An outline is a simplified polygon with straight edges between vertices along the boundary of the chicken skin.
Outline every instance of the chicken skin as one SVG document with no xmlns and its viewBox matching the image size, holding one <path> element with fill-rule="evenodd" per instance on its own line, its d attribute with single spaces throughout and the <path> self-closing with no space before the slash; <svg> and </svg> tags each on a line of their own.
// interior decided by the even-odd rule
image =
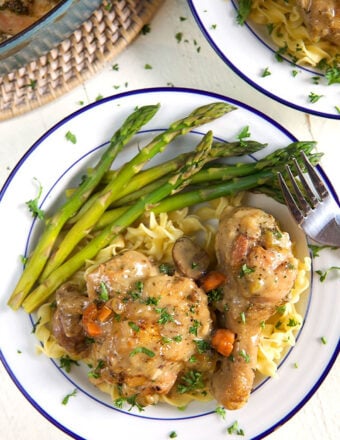
<svg viewBox="0 0 340 440">
<path fill-rule="evenodd" d="M 235 208 L 232 213 L 228 212 L 222 214 L 219 225 L 216 240 L 216 250 L 218 262 L 221 271 L 225 273 L 227 279 L 223 287 L 223 297 L 217 304 L 221 325 L 235 333 L 235 340 L 231 356 L 221 358 L 212 377 L 211 386 L 214 397 L 229 410 L 240 409 L 247 401 L 253 385 L 256 365 L 258 341 L 262 323 L 275 313 L 277 308 L 289 299 L 289 294 L 293 286 L 297 273 L 297 262 L 292 253 L 292 246 L 288 233 L 282 232 L 272 216 L 261 210 L 249 207 Z"/>
<path fill-rule="evenodd" d="M 297 4 L 303 15 L 304 20 L 312 39 L 316 40 L 323 39 L 327 40 L 340 47 L 340 0 L 297 0 Z"/>
</svg>

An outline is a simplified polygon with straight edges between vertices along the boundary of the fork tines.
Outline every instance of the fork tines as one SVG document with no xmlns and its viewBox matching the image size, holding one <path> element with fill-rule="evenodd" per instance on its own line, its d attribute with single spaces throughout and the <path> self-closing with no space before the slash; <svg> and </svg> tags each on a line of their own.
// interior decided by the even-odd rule
<svg viewBox="0 0 340 440">
<path fill-rule="evenodd" d="M 293 158 L 293 162 L 296 169 L 299 180 L 295 178 L 291 168 L 287 164 L 285 168 L 286 168 L 293 191 L 292 193 L 281 173 L 278 173 L 280 185 L 287 205 L 297 222 L 301 224 L 311 210 L 315 209 L 317 205 L 330 195 L 326 187 L 323 183 L 304 152 L 302 152 L 301 155 L 311 184 L 309 184 L 299 164 L 295 158 Z"/>
</svg>

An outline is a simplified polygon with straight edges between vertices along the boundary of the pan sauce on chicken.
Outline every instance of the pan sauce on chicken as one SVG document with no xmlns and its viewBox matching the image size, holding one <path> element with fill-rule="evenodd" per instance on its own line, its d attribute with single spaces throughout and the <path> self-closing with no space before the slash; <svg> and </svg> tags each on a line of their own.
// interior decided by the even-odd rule
<svg viewBox="0 0 340 440">
<path fill-rule="evenodd" d="M 340 0 L 297 0 L 297 4 L 303 16 L 306 25 L 313 40 L 325 39 L 339 46 L 340 46 Z"/>
<path fill-rule="evenodd" d="M 214 336 L 219 330 L 227 329 L 236 335 L 231 355 L 218 355 L 213 350 L 210 365 L 210 386 L 213 397 L 228 409 L 241 408 L 247 401 L 253 385 L 256 363 L 258 339 L 262 323 L 275 313 L 277 307 L 287 301 L 297 273 L 297 262 L 292 253 L 292 247 L 288 234 L 281 231 L 273 217 L 259 209 L 243 207 L 224 212 L 220 221 L 216 238 L 216 251 L 220 271 L 224 273 L 223 282 L 223 297 L 217 302 L 214 311 L 209 310 L 206 292 L 197 286 L 203 283 L 203 278 L 198 280 L 180 274 L 168 275 L 160 272 L 158 267 L 147 257 L 138 251 L 127 251 L 96 267 L 85 275 L 86 293 L 82 292 L 70 282 L 59 288 L 56 294 L 56 308 L 52 322 L 52 332 L 59 343 L 71 354 L 89 359 L 95 368 L 96 375 L 91 380 L 95 385 L 114 384 L 118 386 L 122 397 L 137 396 L 140 404 L 144 405 L 156 403 L 159 395 L 167 395 L 172 389 L 181 372 L 192 369 L 191 360 L 197 353 L 197 340 L 213 343 Z M 181 257 L 186 253 L 181 249 Z M 90 336 L 92 343 L 87 343 Z"/>
<path fill-rule="evenodd" d="M 216 251 L 220 269 L 227 275 L 227 280 L 223 288 L 223 299 L 218 303 L 218 308 L 222 316 L 221 325 L 235 333 L 236 337 L 231 356 L 220 360 L 217 370 L 213 376 L 211 384 L 214 397 L 228 409 L 237 409 L 242 407 L 247 401 L 253 385 L 256 364 L 258 339 L 261 329 L 261 324 L 274 314 L 277 307 L 287 301 L 297 274 L 297 262 L 292 253 L 292 247 L 288 234 L 280 230 L 274 218 L 263 211 L 255 208 L 242 207 L 237 209 L 231 214 L 222 215 L 216 238 Z"/>
<path fill-rule="evenodd" d="M 195 340 L 207 338 L 211 331 L 211 321 L 205 293 L 192 279 L 177 275 L 171 276 L 159 272 L 158 268 L 144 255 L 135 251 L 128 251 L 97 267 L 86 276 L 87 289 L 89 300 L 83 311 L 82 323 L 84 330 L 82 335 L 77 331 L 68 339 L 60 329 L 61 315 L 67 308 L 58 302 L 61 292 L 57 292 L 57 308 L 55 314 L 53 332 L 61 346 L 83 349 L 82 341 L 88 336 L 93 336 L 93 342 L 88 346 L 86 354 L 97 367 L 97 378 L 92 379 L 95 384 L 106 383 L 119 385 L 122 397 L 138 395 L 139 402 L 143 405 L 153 403 L 157 394 L 167 394 L 173 386 L 180 371 L 185 368 L 196 349 Z M 79 309 L 75 306 L 75 312 L 72 318 L 75 323 L 79 323 Z M 72 299 L 79 305 L 85 298 L 79 293 L 77 298 Z M 70 322 L 71 316 L 62 317 L 63 322 Z M 101 318 L 101 311 L 107 309 L 105 318 Z M 99 327 L 96 335 L 94 325 Z"/>
</svg>

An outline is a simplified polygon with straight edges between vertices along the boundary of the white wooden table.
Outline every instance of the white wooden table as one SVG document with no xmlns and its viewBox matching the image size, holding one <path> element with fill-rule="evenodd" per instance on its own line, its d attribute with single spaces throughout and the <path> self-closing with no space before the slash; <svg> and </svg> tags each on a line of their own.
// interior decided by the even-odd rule
<svg viewBox="0 0 340 440">
<path fill-rule="evenodd" d="M 151 33 L 141 36 L 117 58 L 108 64 L 94 77 L 67 94 L 51 103 L 24 115 L 0 123 L 0 186 L 2 186 L 10 172 L 28 148 L 48 129 L 65 116 L 79 108 L 79 102 L 91 103 L 99 96 L 108 96 L 124 91 L 142 88 L 171 85 L 208 90 L 246 102 L 279 122 L 300 140 L 317 140 L 319 149 L 325 153 L 322 163 L 323 167 L 339 193 L 340 189 L 339 156 L 340 122 L 303 114 L 273 101 L 255 90 L 234 74 L 220 59 L 202 36 L 184 0 L 167 0 L 151 24 Z M 268 436 L 270 440 L 296 439 L 321 440 L 340 439 L 339 405 L 340 385 L 340 365 L 338 361 L 319 389 L 301 411 L 278 430 Z M 8 376 L 2 365 L 0 365 L 0 440 L 29 440 L 38 439 L 61 440 L 69 437 L 51 424 L 32 407 L 21 394 Z M 179 32 L 183 33 L 182 41 L 178 42 L 174 35 Z M 149 64 L 153 68 L 145 70 L 145 64 Z M 111 68 L 115 63 L 119 66 L 118 70 Z"/>
</svg>

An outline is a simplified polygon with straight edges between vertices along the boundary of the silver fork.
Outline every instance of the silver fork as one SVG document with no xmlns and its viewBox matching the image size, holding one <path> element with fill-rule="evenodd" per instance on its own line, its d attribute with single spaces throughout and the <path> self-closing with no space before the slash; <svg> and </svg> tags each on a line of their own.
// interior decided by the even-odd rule
<svg viewBox="0 0 340 440">
<path fill-rule="evenodd" d="M 296 221 L 310 238 L 319 243 L 336 247 L 340 246 L 340 208 L 315 169 L 309 161 L 305 153 L 301 153 L 307 172 L 305 175 L 297 161 L 293 159 L 294 165 L 296 168 L 301 188 L 305 191 L 306 197 L 302 192 L 290 168 L 287 164 L 286 168 L 292 187 L 295 198 L 286 183 L 282 174 L 278 173 L 279 180 L 283 195 L 290 212 Z"/>
</svg>

